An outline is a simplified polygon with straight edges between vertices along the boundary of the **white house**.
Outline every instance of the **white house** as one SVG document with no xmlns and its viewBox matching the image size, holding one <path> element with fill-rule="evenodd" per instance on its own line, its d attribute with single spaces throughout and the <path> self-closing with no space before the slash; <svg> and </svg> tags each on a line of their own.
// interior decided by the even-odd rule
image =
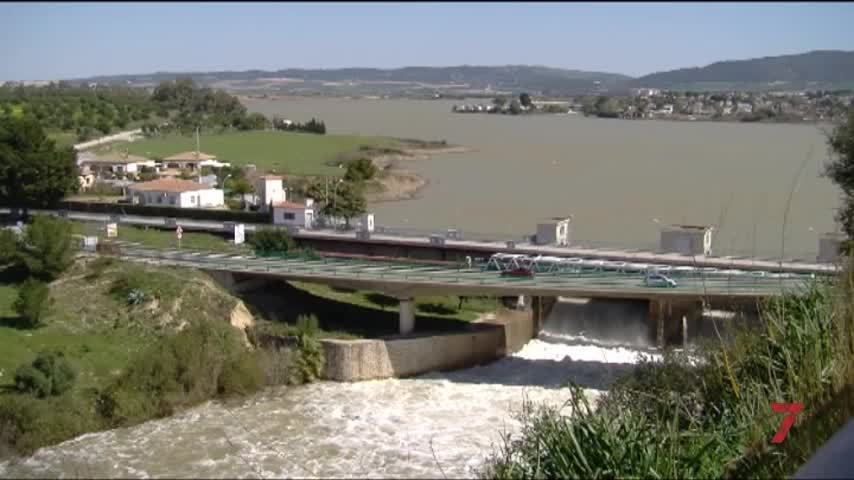
<svg viewBox="0 0 854 480">
<path fill-rule="evenodd" d="M 258 203 L 262 211 L 266 212 L 271 204 L 283 203 L 287 201 L 287 190 L 283 185 L 283 177 L 274 175 L 265 175 L 257 178 L 255 185 L 255 191 L 258 196 Z"/>
<path fill-rule="evenodd" d="M 296 203 L 284 201 L 272 204 L 273 214 L 273 223 L 277 225 L 282 225 L 309 229 L 313 228 L 315 221 L 314 201 L 308 197 L 304 203 Z"/>
<path fill-rule="evenodd" d="M 108 172 L 114 174 L 135 174 L 145 167 L 155 168 L 156 161 L 142 157 L 127 154 L 126 152 L 111 152 L 104 155 L 96 156 L 79 156 L 78 163 L 82 170 L 91 172 L 95 175 L 100 177 L 103 173 Z"/>
<path fill-rule="evenodd" d="M 187 151 L 163 158 L 163 163 L 165 168 L 176 169 L 186 169 L 194 171 L 206 166 L 215 168 L 219 168 L 231 165 L 226 162 L 219 162 L 214 155 L 195 151 Z"/>
<path fill-rule="evenodd" d="M 156 206 L 168 206 L 180 208 L 202 208 L 221 207 L 225 204 L 223 190 L 214 188 L 194 181 L 168 178 L 133 184 L 127 188 L 129 201 L 133 204 Z"/>
<path fill-rule="evenodd" d="M 737 105 L 737 109 L 739 112 L 746 113 L 752 113 L 753 109 L 752 105 L 748 103 L 738 103 Z"/>
</svg>

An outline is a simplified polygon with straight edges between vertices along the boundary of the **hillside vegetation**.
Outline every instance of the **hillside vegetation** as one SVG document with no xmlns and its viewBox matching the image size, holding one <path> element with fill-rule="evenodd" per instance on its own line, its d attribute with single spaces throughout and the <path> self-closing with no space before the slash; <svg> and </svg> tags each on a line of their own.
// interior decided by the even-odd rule
<svg viewBox="0 0 854 480">
<path fill-rule="evenodd" d="M 675 88 L 693 90 L 712 90 L 716 86 L 722 89 L 752 89 L 756 88 L 785 90 L 807 88 L 851 88 L 854 84 L 854 52 L 840 51 L 814 51 L 800 54 L 768 57 L 744 60 L 735 60 L 716 62 L 703 67 L 686 68 L 650 74 L 633 80 L 631 84 L 638 87 Z"/>
</svg>

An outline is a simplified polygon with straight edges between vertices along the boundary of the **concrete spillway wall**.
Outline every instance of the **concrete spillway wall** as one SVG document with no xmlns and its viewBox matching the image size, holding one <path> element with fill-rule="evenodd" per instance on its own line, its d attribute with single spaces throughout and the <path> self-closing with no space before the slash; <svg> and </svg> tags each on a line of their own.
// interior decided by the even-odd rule
<svg viewBox="0 0 854 480">
<path fill-rule="evenodd" d="M 325 357 L 324 377 L 329 380 L 350 381 L 407 377 L 434 371 L 444 371 L 470 367 L 491 362 L 518 350 L 536 335 L 531 312 L 515 311 L 500 311 L 493 318 L 472 325 L 471 331 L 456 333 L 413 336 L 400 338 L 349 340 L 322 340 Z"/>
</svg>

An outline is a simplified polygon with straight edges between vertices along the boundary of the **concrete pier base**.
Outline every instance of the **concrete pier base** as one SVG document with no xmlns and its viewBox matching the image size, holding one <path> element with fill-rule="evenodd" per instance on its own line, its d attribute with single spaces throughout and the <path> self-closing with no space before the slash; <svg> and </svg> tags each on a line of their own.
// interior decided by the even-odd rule
<svg viewBox="0 0 854 480">
<path fill-rule="evenodd" d="M 407 334 L 412 332 L 415 327 L 415 319 L 414 302 L 412 298 L 399 299 L 399 334 Z"/>
<path fill-rule="evenodd" d="M 683 345 L 687 343 L 689 325 L 696 324 L 702 320 L 703 306 L 701 301 L 653 299 L 649 301 L 648 323 L 650 336 L 654 341 L 657 347 L 663 348 L 669 345 L 679 344 Z"/>
</svg>

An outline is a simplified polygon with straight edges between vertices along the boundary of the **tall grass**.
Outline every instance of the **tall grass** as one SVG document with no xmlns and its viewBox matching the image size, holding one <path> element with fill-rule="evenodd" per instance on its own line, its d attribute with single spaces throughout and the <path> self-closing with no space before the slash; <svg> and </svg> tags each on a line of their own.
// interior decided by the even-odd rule
<svg viewBox="0 0 854 480">
<path fill-rule="evenodd" d="M 518 438 L 507 437 L 481 473 L 490 478 L 637 478 L 780 477 L 791 475 L 834 431 L 842 426 L 854 408 L 854 396 L 851 392 L 854 368 L 854 276 L 850 270 L 835 284 L 816 282 L 797 294 L 791 294 L 766 302 L 760 312 L 760 331 L 738 331 L 731 342 L 708 343 L 688 355 L 666 352 L 661 361 L 642 361 L 632 373 L 617 381 L 595 406 L 590 405 L 579 387 L 572 388 L 568 405 L 572 415 L 562 415 L 558 409 L 525 405 L 519 417 L 524 426 Z M 785 442 L 776 446 L 770 442 L 783 417 L 770 411 L 770 403 L 801 403 L 805 406 Z"/>
</svg>

